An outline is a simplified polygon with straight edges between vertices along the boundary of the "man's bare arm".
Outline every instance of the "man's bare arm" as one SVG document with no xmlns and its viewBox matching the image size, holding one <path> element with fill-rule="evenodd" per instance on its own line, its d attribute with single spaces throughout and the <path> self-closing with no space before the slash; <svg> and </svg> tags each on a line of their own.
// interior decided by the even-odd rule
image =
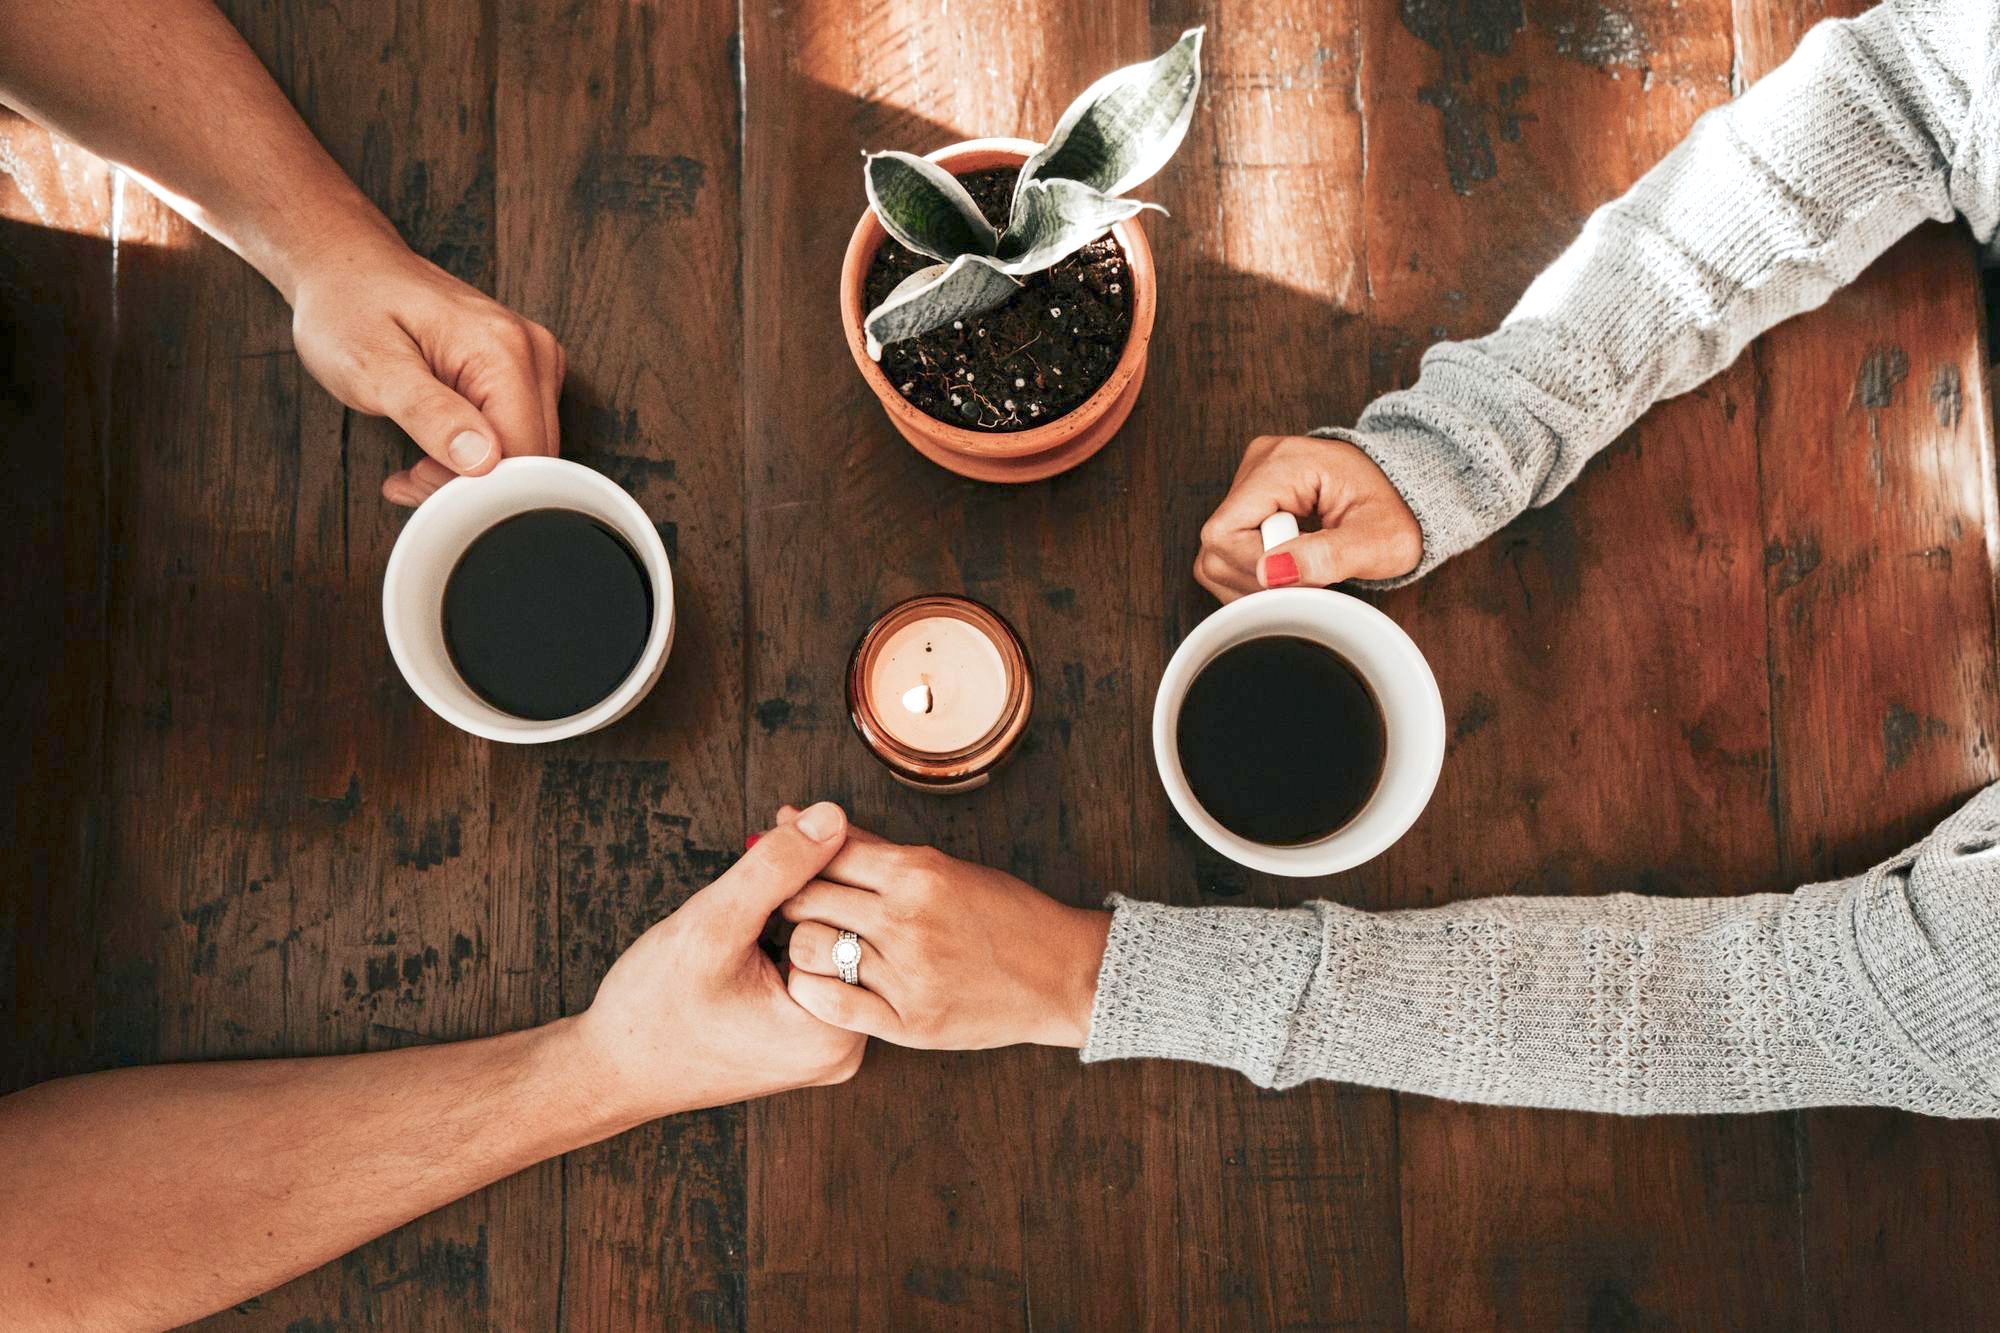
<svg viewBox="0 0 2000 1333">
<path fill-rule="evenodd" d="M 756 941 L 771 911 L 813 878 L 845 841 L 845 821 L 837 807 L 821 806 L 823 822 L 802 830 L 805 819 L 765 837 L 731 870 L 638 940 L 609 971 L 589 1011 L 536 1029 L 474 1041 L 359 1055 L 128 1069 L 64 1079 L 0 1099 L 0 1308 L 6 1328 L 164 1328 L 224 1307 L 304 1272 L 399 1224 L 535 1162 L 660 1116 L 850 1077 L 860 1063 L 864 1040 L 818 1022 L 795 1004 Z"/>
<path fill-rule="evenodd" d="M 323 149 L 246 43 L 208 0 L 0 0 L 0 101 L 143 179 L 165 201 L 260 270 L 294 308 L 294 338 L 302 363 L 336 398 L 359 411 L 393 418 L 430 456 L 386 480 L 383 493 L 397 503 L 416 504 L 455 475 L 482 475 L 504 457 L 558 452 L 557 402 L 567 363 L 555 336 L 411 252 L 390 223 Z"/>
</svg>

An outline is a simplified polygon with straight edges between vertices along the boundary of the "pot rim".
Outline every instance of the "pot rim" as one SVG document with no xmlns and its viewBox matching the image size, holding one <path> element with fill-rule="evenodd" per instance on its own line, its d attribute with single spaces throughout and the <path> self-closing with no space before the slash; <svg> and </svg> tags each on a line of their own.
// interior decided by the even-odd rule
<svg viewBox="0 0 2000 1333">
<path fill-rule="evenodd" d="M 1151 252 L 1136 217 L 1114 224 L 1112 231 L 1126 257 L 1134 290 L 1133 320 L 1119 358 L 1103 383 L 1086 400 L 1044 425 L 1017 432 L 980 432 L 953 425 L 922 410 L 905 398 L 867 352 L 862 326 L 862 295 L 867 270 L 887 234 L 871 209 L 864 209 L 842 261 L 841 320 L 848 345 L 865 381 L 890 413 L 953 452 L 988 458 L 1019 459 L 1057 449 L 1108 413 L 1145 361 L 1156 309 L 1156 284 Z M 925 159 L 949 167 L 965 158 L 983 159 L 966 169 L 1022 164 L 1042 146 L 1030 140 L 1002 136 L 970 139 L 931 151 Z"/>
</svg>

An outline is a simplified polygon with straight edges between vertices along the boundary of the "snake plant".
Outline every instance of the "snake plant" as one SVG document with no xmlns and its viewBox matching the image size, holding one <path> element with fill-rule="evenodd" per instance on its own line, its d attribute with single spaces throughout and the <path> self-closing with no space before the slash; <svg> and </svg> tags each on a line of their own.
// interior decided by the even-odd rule
<svg viewBox="0 0 2000 1333">
<path fill-rule="evenodd" d="M 1022 276 L 1047 269 L 1140 211 L 1160 206 L 1120 197 L 1162 168 L 1184 140 L 1199 89 L 1202 28 L 1193 28 L 1158 58 L 1113 71 L 1092 85 L 1066 109 L 1046 143 L 1020 168 L 1005 229 L 996 232 L 965 188 L 944 168 L 919 156 L 893 151 L 865 155 L 864 177 L 870 207 L 888 234 L 908 249 L 937 261 L 901 282 L 864 320 L 868 353 L 878 361 L 884 346 L 993 308 L 1020 289 Z"/>
</svg>

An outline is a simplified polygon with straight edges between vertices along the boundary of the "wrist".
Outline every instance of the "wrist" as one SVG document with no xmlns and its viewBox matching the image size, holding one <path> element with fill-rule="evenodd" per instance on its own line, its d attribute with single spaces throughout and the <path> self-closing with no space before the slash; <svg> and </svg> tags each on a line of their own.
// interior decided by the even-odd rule
<svg viewBox="0 0 2000 1333">
<path fill-rule="evenodd" d="M 317 275 L 375 269 L 413 259 L 413 253 L 387 218 L 364 196 L 350 188 L 350 197 L 314 211 L 311 224 L 289 226 L 283 236 L 274 236 L 248 257 L 290 304 L 296 305 L 299 289 Z"/>
<path fill-rule="evenodd" d="M 1112 918 L 1109 911 L 1065 907 L 1062 929 L 1051 934 L 1055 946 L 1050 953 L 1056 964 L 1045 1008 L 1046 1020 L 1035 1040 L 1039 1044 L 1081 1049 L 1087 1043 L 1099 976 Z"/>
<path fill-rule="evenodd" d="M 561 1018 L 533 1030 L 538 1085 L 543 1091 L 545 1112 L 573 1131 L 574 1147 L 607 1138 L 671 1111 L 646 1107 L 633 1093 L 630 1080 L 602 1044 L 587 1012 Z"/>
</svg>

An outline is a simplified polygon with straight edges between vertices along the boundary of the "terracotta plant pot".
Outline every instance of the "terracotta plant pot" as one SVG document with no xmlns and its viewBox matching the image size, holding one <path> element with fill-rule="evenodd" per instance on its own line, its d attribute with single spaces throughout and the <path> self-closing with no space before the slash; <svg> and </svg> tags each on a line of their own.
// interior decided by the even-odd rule
<svg viewBox="0 0 2000 1333">
<path fill-rule="evenodd" d="M 926 457 L 961 475 L 984 481 L 1021 482 L 1043 479 L 1075 467 L 1103 447 L 1127 419 L 1141 388 L 1156 308 L 1156 282 L 1150 250 L 1136 218 L 1119 223 L 1111 230 L 1128 263 L 1133 294 L 1132 324 L 1124 350 L 1106 381 L 1086 401 L 1046 424 L 1016 432 L 973 431 L 936 419 L 906 399 L 867 353 L 863 329 L 865 280 L 877 250 L 888 236 L 871 211 L 864 211 L 847 248 L 841 278 L 841 311 L 847 341 L 858 368 L 899 432 Z M 990 138 L 968 141 L 927 155 L 957 175 L 1022 164 L 1040 146 L 1022 139 Z"/>
</svg>

